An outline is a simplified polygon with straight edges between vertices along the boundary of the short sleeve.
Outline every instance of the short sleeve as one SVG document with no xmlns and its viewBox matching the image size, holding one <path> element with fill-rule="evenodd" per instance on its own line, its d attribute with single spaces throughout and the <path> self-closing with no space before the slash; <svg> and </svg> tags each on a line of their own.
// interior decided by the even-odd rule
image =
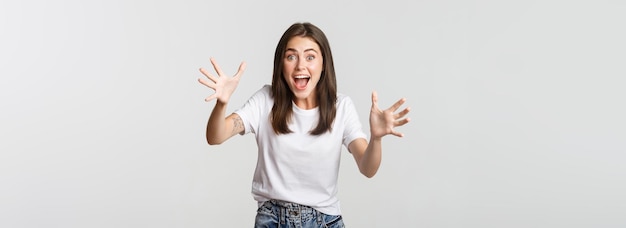
<svg viewBox="0 0 626 228">
<path fill-rule="evenodd" d="M 241 107 L 235 110 L 234 113 L 238 115 L 241 119 L 243 123 L 244 131 L 240 134 L 243 135 L 249 133 L 253 133 L 258 132 L 259 122 L 261 118 L 262 112 L 267 103 L 269 99 L 270 85 L 265 85 L 248 99 L 246 103 Z"/>
<path fill-rule="evenodd" d="M 367 135 L 363 132 L 361 123 L 356 110 L 355 106 L 350 98 L 346 96 L 342 96 L 339 103 L 337 112 L 341 113 L 342 119 L 344 123 L 344 128 L 342 144 L 347 148 L 351 142 L 358 138 L 362 138 L 367 139 Z"/>
</svg>

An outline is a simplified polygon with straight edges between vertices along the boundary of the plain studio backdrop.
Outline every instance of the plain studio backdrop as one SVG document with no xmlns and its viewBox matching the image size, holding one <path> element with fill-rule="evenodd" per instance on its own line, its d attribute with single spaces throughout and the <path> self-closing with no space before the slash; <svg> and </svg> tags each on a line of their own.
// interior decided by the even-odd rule
<svg viewBox="0 0 626 228">
<path fill-rule="evenodd" d="M 382 109 L 406 96 L 412 122 L 397 129 L 405 134 L 404 138 L 389 136 L 383 139 L 383 163 L 373 180 L 360 175 L 352 156 L 344 149 L 339 180 L 339 195 L 347 227 L 501 228 L 508 227 L 626 227 L 626 78 L 626 2 L 616 1 L 277 1 L 2 1 L 0 7 L 0 228 L 40 227 L 252 227 L 257 206 L 250 193 L 257 150 L 253 135 L 237 136 L 219 146 L 207 146 L 204 136 L 205 125 L 214 103 L 202 100 L 213 91 L 197 83 L 200 66 L 213 70 L 208 59 L 214 56 L 227 74 L 233 75 L 242 60 L 249 65 L 228 107 L 231 112 L 265 84 L 270 84 L 275 46 L 283 32 L 294 22 L 311 22 L 322 28 L 331 42 L 340 92 L 352 97 L 367 133 L 371 91 L 378 91 Z"/>
</svg>

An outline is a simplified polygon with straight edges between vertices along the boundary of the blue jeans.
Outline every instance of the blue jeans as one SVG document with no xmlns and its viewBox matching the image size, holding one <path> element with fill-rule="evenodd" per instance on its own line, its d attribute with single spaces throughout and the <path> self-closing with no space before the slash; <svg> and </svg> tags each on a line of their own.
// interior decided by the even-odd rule
<svg viewBox="0 0 626 228">
<path fill-rule="evenodd" d="M 341 215 L 326 215 L 310 207 L 294 203 L 276 200 L 271 200 L 265 202 L 257 211 L 255 222 L 255 228 L 345 228 Z"/>
</svg>

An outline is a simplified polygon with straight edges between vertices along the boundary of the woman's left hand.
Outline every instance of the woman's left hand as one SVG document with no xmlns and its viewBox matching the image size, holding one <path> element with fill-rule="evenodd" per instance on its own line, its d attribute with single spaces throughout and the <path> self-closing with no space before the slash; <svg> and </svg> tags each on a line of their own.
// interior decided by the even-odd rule
<svg viewBox="0 0 626 228">
<path fill-rule="evenodd" d="M 408 118 L 404 118 L 409 111 L 408 107 L 401 111 L 396 113 L 400 106 L 405 103 L 406 99 L 403 98 L 399 100 L 386 110 L 381 110 L 378 106 L 378 97 L 375 91 L 372 94 L 372 105 L 370 115 L 370 124 L 371 138 L 376 139 L 381 138 L 386 135 L 391 134 L 399 137 L 403 137 L 403 134 L 395 130 L 395 127 L 403 126 L 411 120 Z"/>
</svg>

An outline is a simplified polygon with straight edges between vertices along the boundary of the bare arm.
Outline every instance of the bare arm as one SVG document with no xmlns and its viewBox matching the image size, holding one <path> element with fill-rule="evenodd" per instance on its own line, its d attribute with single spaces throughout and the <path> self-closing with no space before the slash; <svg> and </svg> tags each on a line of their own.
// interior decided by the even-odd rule
<svg viewBox="0 0 626 228">
<path fill-rule="evenodd" d="M 207 143 L 211 145 L 218 145 L 222 143 L 233 136 L 240 133 L 244 131 L 243 123 L 238 114 L 232 113 L 228 117 L 224 118 L 225 114 L 226 105 L 218 102 L 212 112 L 210 116 L 207 124 L 206 135 Z"/>
<path fill-rule="evenodd" d="M 348 147 L 354 158 L 361 173 L 367 177 L 370 178 L 374 176 L 380 167 L 382 155 L 382 138 L 386 135 L 391 134 L 399 137 L 403 137 L 402 133 L 395 131 L 395 127 L 401 126 L 409 122 L 410 118 L 404 118 L 409 111 L 409 107 L 397 113 L 393 113 L 405 102 L 405 99 L 401 99 L 395 103 L 389 108 L 385 110 L 382 110 L 378 108 L 376 92 L 372 92 L 372 106 L 370 114 L 370 127 L 371 137 L 369 142 L 364 139 L 357 139 L 350 143 Z"/>
<path fill-rule="evenodd" d="M 225 118 L 226 107 L 230 97 L 236 88 L 245 68 L 245 64 L 243 61 L 240 66 L 237 73 L 232 77 L 223 74 L 219 66 L 213 58 L 211 58 L 211 62 L 215 70 L 218 74 L 217 78 L 201 67 L 200 72 L 206 76 L 210 81 L 202 79 L 197 80 L 202 84 L 213 89 L 215 93 L 206 98 L 205 101 L 210 101 L 216 98 L 216 103 L 207 123 L 206 136 L 208 144 L 213 145 L 220 144 L 236 134 L 241 133 L 244 129 L 240 117 L 236 114 L 232 114 Z"/>
<path fill-rule="evenodd" d="M 369 178 L 373 177 L 376 173 L 381 164 L 382 150 L 381 138 L 374 140 L 370 140 L 369 144 L 366 139 L 361 138 L 355 140 L 349 144 L 349 150 L 353 156 L 356 162 L 360 172 L 365 176 Z"/>
</svg>

